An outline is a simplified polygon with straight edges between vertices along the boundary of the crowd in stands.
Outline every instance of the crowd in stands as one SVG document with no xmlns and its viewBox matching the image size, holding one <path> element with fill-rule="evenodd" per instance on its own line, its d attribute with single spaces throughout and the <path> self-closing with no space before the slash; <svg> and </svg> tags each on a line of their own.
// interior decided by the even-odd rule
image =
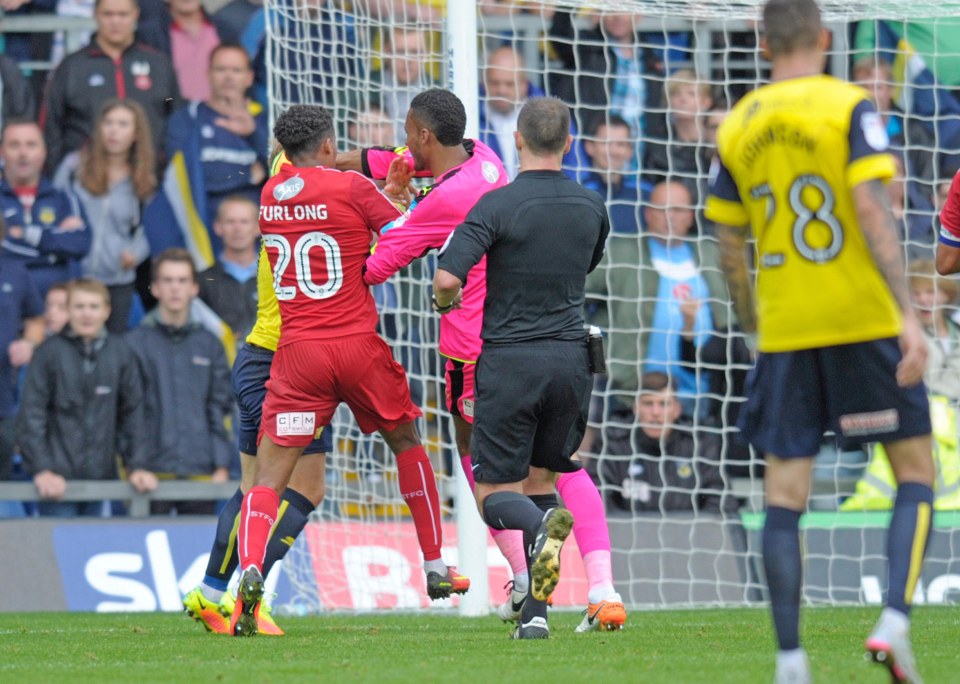
<svg viewBox="0 0 960 684">
<path fill-rule="evenodd" d="M 443 81 L 442 2 L 283 0 L 268 7 L 256 0 L 207 5 L 198 0 L 31 0 L 7 12 L 90 16 L 97 24 L 88 46 L 65 56 L 48 76 L 22 72 L 17 63 L 57 54 L 53 41 L 8 34 L 0 60 L 3 241 L 0 265 L 0 479 L 32 478 L 43 501 L 35 508 L 41 515 L 101 514 L 105 506 L 59 502 L 70 479 L 115 479 L 123 473 L 137 490 L 150 491 L 163 478 L 226 480 L 236 468 L 236 449 L 227 433 L 232 404 L 228 375 L 233 352 L 256 320 L 257 203 L 269 166 L 267 112 L 272 103 L 321 102 L 337 113 L 344 148 L 404 144 L 403 117 L 414 95 Z M 692 511 L 725 515 L 736 511 L 729 478 L 757 475 L 756 463 L 734 429 L 751 355 L 731 310 L 711 227 L 701 213 L 719 125 L 740 92 L 717 71 L 699 74 L 691 67 L 693 37 L 686 32 L 667 33 L 626 12 L 578 13 L 528 3 L 481 0 L 484 18 L 539 13 L 543 18 L 541 64 L 532 64 L 511 32 L 489 34 L 481 50 L 479 136 L 500 155 L 511 178 L 519 171 L 513 139 L 519 109 L 528 98 L 548 93 L 571 105 L 574 143 L 564 162 L 570 176 L 606 199 L 612 228 L 605 259 L 588 281 L 587 320 L 606 331 L 608 376 L 597 384 L 583 453 L 611 509 L 635 514 Z M 931 262 L 944 194 L 960 164 L 960 133 L 941 120 L 959 108 L 960 58 L 943 25 L 865 21 L 858 24 L 848 73 L 870 93 L 888 134 L 899 171 L 887 192 L 901 229 L 913 295 L 931 347 L 928 388 L 955 409 L 960 400 L 960 325 L 955 319 L 958 283 L 936 276 Z M 422 286 L 409 278 L 377 286 L 383 331 L 415 377 L 436 365 L 420 356 L 436 326 L 411 324 L 399 311 L 429 314 Z M 936 110 L 904 101 L 890 43 L 906 38 L 931 75 Z M 209 501 L 154 504 L 156 514 L 213 512 Z M 386 29 L 372 32 L 353 12 L 379 14 Z M 281 36 L 269 55 L 268 24 Z"/>
</svg>

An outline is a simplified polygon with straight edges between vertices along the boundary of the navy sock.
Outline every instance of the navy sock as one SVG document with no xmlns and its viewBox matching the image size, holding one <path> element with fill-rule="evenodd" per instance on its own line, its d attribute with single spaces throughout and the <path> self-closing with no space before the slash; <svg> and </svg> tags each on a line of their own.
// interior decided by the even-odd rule
<svg viewBox="0 0 960 684">
<path fill-rule="evenodd" d="M 207 586 L 222 591 L 226 591 L 230 579 L 239 562 L 236 545 L 240 511 L 243 498 L 243 493 L 238 489 L 221 511 L 218 521 L 213 545 L 211 549 L 205 576 L 203 581 Z"/>
<path fill-rule="evenodd" d="M 799 627 L 802 580 L 802 561 L 799 536 L 799 526 L 800 512 L 772 506 L 767 508 L 762 541 L 763 563 L 767 581 L 775 632 L 781 650 L 791 650 L 799 648 Z"/>
<path fill-rule="evenodd" d="M 307 523 L 310 515 L 315 508 L 312 502 L 301 494 L 287 487 L 280 500 L 278 518 L 267 544 L 263 567 L 263 577 L 267 576 L 274 564 L 283 558 L 293 545 L 296 539 Z"/>
<path fill-rule="evenodd" d="M 931 530 L 933 491 L 929 486 L 919 483 L 907 482 L 899 485 L 887 537 L 888 575 L 888 606 L 908 616 Z"/>
</svg>

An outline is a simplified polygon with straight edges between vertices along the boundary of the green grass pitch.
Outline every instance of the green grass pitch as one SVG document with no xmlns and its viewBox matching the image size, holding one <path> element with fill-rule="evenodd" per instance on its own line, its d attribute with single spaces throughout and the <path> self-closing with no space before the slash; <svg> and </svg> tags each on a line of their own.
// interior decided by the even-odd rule
<svg viewBox="0 0 960 684">
<path fill-rule="evenodd" d="M 405 682 L 424 683 L 521 682 L 721 683 L 770 682 L 773 674 L 773 643 L 767 611 L 760 609 L 630 612 L 626 629 L 618 633 L 573 634 L 580 615 L 570 612 L 552 612 L 550 641 L 510 642 L 510 628 L 493 617 L 470 619 L 444 615 L 382 614 L 281 619 L 288 636 L 245 639 L 209 635 L 185 616 L 172 614 L 9 614 L 0 616 L 0 681 L 13 682 L 291 682 Z M 879 610 L 854 608 L 817 608 L 804 611 L 803 634 L 817 682 L 879 683 L 888 681 L 884 670 L 862 659 L 862 643 Z M 960 609 L 953 607 L 919 607 L 914 614 L 914 646 L 926 684 L 960 682 Z"/>
</svg>

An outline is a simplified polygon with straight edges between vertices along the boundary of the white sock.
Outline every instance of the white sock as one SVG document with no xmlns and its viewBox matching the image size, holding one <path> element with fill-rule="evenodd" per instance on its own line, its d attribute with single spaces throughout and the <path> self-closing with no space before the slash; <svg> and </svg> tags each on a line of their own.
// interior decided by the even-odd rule
<svg viewBox="0 0 960 684">
<path fill-rule="evenodd" d="M 807 664 L 807 657 L 804 648 L 798 648 L 790 650 L 779 650 L 777 653 L 777 664 L 778 668 L 806 668 Z"/>
<path fill-rule="evenodd" d="M 588 602 L 594 604 L 611 598 L 611 595 L 616 594 L 615 587 L 611 584 L 599 584 L 589 589 L 588 594 Z M 617 595 L 618 599 L 619 601 L 619 595 Z"/>
<path fill-rule="evenodd" d="M 204 583 L 199 584 L 202 595 L 209 601 L 215 603 L 219 603 L 225 592 L 221 590 L 211 587 Z"/>
<path fill-rule="evenodd" d="M 441 575 L 445 575 L 447 572 L 447 566 L 442 559 L 434 559 L 436 560 L 424 561 L 423 568 L 425 573 L 435 572 Z"/>
<path fill-rule="evenodd" d="M 910 622 L 909 617 L 903 613 L 891 608 L 887 607 L 883 609 L 880 618 L 880 622 L 889 628 L 899 632 L 904 632 L 909 630 Z"/>
<path fill-rule="evenodd" d="M 529 588 L 529 584 L 528 577 L 525 573 L 521 575 L 516 575 L 513 579 L 514 583 L 513 590 L 522 593 L 526 593 Z"/>
</svg>

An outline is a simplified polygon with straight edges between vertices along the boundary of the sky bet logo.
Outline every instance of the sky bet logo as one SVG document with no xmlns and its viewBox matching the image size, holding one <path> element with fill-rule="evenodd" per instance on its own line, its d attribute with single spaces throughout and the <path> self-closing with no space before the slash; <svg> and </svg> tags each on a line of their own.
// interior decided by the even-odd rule
<svg viewBox="0 0 960 684">
<path fill-rule="evenodd" d="M 316 428 L 316 415 L 311 412 L 291 412 L 278 414 L 276 418 L 277 436 L 300 435 L 314 435 Z"/>
<path fill-rule="evenodd" d="M 68 524 L 55 526 L 53 534 L 54 548 L 68 609 L 75 611 L 118 612 L 143 611 L 183 611 L 182 596 L 196 586 L 203 578 L 215 527 L 214 523 L 172 522 L 157 524 Z M 291 594 L 289 581 L 283 573 L 273 571 L 267 579 L 267 592 L 278 592 L 278 602 L 287 603 Z"/>
</svg>

